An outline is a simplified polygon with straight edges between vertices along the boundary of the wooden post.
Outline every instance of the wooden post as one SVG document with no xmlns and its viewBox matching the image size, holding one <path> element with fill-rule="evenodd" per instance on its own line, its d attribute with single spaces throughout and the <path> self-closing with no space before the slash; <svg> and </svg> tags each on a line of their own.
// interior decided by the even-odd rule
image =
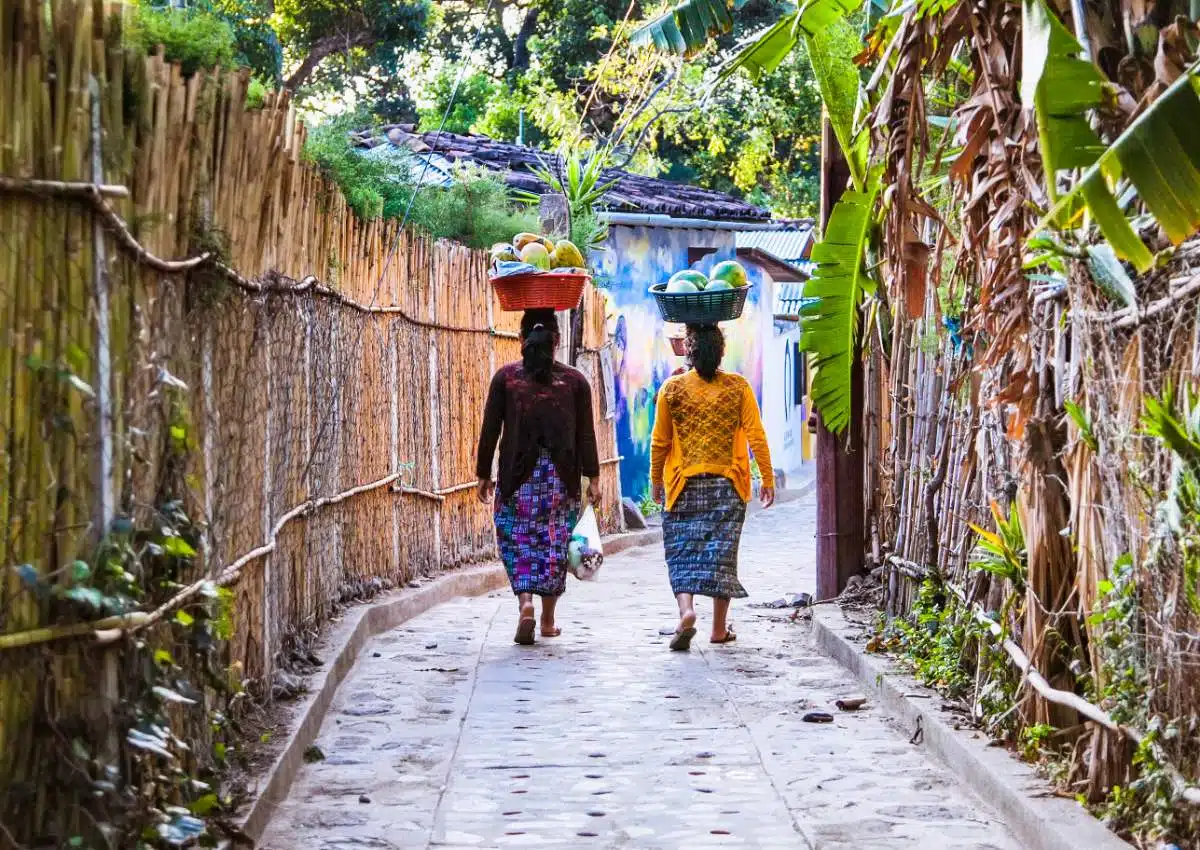
<svg viewBox="0 0 1200 850">
<path fill-rule="evenodd" d="M 539 211 L 542 234 L 553 240 L 569 237 L 569 211 L 566 197 L 561 194 L 553 193 L 540 195 Z M 560 333 L 560 345 L 556 355 L 559 361 L 575 365 L 578 342 L 576 338 L 574 315 L 577 311 L 560 311 L 557 316 Z"/>
<path fill-rule="evenodd" d="M 844 589 L 850 577 L 859 573 L 863 554 L 863 451 L 862 447 L 863 371 L 857 343 L 851 377 L 851 417 L 849 425 L 843 434 L 836 435 L 827 429 L 817 412 L 816 466 L 818 511 L 817 520 L 817 555 L 815 596 L 819 600 L 835 597 Z M 823 122 L 821 200 L 820 221 L 823 234 L 833 207 L 850 184 L 849 168 L 826 116 Z"/>
</svg>

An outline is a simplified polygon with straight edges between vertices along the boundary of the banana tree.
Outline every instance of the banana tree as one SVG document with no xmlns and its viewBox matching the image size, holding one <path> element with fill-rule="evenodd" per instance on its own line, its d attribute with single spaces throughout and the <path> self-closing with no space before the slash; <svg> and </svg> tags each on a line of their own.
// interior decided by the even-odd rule
<svg viewBox="0 0 1200 850">
<path fill-rule="evenodd" d="M 1124 212 L 1136 194 L 1152 218 L 1175 245 L 1200 229 L 1200 108 L 1200 62 L 1188 68 L 1107 148 L 1088 121 L 1088 112 L 1110 99 L 1109 86 L 1095 65 L 1081 57 L 1081 45 L 1041 0 L 1024 0 L 1022 98 L 1037 114 L 1048 197 L 1053 205 L 1041 226 L 1070 230 L 1079 227 L 1086 211 L 1120 258 L 1128 260 L 1140 273 L 1153 268 L 1156 259 Z M 1062 170 L 1087 169 L 1066 194 L 1059 193 L 1059 177 Z"/>
<path fill-rule="evenodd" d="M 775 70 L 802 41 L 808 53 L 830 123 L 849 164 L 853 187 L 832 210 L 823 240 L 812 250 L 817 269 L 805 287 L 807 306 L 801 310 L 802 338 L 813 367 L 813 401 L 828 429 L 840 434 L 850 422 L 851 376 L 855 355 L 859 307 L 874 285 L 863 271 L 865 254 L 870 238 L 879 179 L 868 174 L 868 136 L 861 126 L 866 98 L 854 58 L 863 46 L 847 17 L 863 5 L 861 0 L 809 0 L 744 45 L 719 69 L 717 84 L 743 69 L 755 80 Z M 689 57 L 703 49 L 713 35 L 730 31 L 733 23 L 717 14 L 714 5 L 729 9 L 721 0 L 686 0 L 633 33 L 632 42 Z"/>
</svg>

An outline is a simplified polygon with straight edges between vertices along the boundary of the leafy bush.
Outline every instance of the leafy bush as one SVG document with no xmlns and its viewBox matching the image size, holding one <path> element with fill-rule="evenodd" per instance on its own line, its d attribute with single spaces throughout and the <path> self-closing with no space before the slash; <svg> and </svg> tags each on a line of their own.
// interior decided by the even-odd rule
<svg viewBox="0 0 1200 850">
<path fill-rule="evenodd" d="M 416 185 L 412 157 L 407 151 L 390 147 L 379 148 L 367 154 L 353 148 L 348 135 L 350 130 L 362 127 L 366 120 L 361 114 L 350 114 L 327 122 L 310 132 L 304 154 L 338 185 L 351 208 L 361 218 L 401 218 L 409 207 Z M 452 187 L 444 189 L 426 185 L 412 199 L 409 223 L 436 238 L 450 238 L 476 248 L 486 248 L 496 242 L 509 241 L 517 232 L 538 230 L 537 213 L 515 205 L 507 188 L 497 177 L 482 171 L 463 169 Z"/>
<path fill-rule="evenodd" d="M 226 68 L 249 67 L 260 81 L 274 85 L 280 83 L 282 67 L 282 48 L 275 32 L 266 21 L 267 13 L 252 0 L 199 0 L 184 7 L 171 6 L 161 0 L 143 0 L 131 5 L 131 18 L 126 37 L 128 42 L 145 53 L 154 53 L 161 45 L 166 61 L 179 62 L 185 75 L 219 67 Z"/>
<path fill-rule="evenodd" d="M 133 12 L 127 39 L 146 53 L 153 53 L 161 45 L 166 61 L 179 62 L 185 75 L 218 67 L 235 67 L 236 41 L 233 28 L 229 23 L 199 7 L 182 9 L 141 4 L 132 7 Z"/>
</svg>

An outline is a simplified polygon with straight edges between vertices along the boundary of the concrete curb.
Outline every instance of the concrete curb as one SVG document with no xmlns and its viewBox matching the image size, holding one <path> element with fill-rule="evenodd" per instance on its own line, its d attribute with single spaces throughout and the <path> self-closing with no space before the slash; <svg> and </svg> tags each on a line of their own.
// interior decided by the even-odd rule
<svg viewBox="0 0 1200 850">
<path fill-rule="evenodd" d="M 898 669 L 886 657 L 867 654 L 852 636 L 859 629 L 848 622 L 836 605 L 813 608 L 812 631 L 819 647 L 854 674 L 873 697 L 908 728 L 921 728 L 924 743 L 968 788 L 994 808 L 1026 850 L 1130 850 L 1131 846 L 1119 838 L 1075 802 L 1056 796 L 1034 796 L 1046 793 L 1046 784 L 1029 765 L 1022 763 L 1002 748 L 990 747 L 982 736 L 974 736 L 970 730 L 955 730 L 937 708 L 938 695 Z"/>
<path fill-rule="evenodd" d="M 337 689 L 356 662 L 365 644 L 376 635 L 386 632 L 442 603 L 461 596 L 481 595 L 507 586 L 507 576 L 501 564 L 492 563 L 445 574 L 419 588 L 394 591 L 366 604 L 347 609 L 322 640 L 323 668 L 312 675 L 308 682 L 308 691 L 295 708 L 287 743 L 260 781 L 261 792 L 251 803 L 242 823 L 242 830 L 256 840 L 260 838 L 277 806 L 286 798 L 304 760 L 304 752 L 316 739 Z M 604 541 L 605 554 L 611 556 L 638 547 L 659 543 L 662 538 L 661 530 L 649 530 L 609 536 Z"/>
</svg>

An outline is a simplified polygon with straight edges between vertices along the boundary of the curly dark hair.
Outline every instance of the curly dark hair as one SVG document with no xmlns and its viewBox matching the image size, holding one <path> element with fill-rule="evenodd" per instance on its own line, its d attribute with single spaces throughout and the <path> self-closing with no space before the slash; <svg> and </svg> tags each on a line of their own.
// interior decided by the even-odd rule
<svg viewBox="0 0 1200 850">
<path fill-rule="evenodd" d="M 712 381 L 715 377 L 725 353 L 725 339 L 721 330 L 715 325 L 688 325 L 686 339 L 687 360 L 704 381 Z"/>
</svg>

